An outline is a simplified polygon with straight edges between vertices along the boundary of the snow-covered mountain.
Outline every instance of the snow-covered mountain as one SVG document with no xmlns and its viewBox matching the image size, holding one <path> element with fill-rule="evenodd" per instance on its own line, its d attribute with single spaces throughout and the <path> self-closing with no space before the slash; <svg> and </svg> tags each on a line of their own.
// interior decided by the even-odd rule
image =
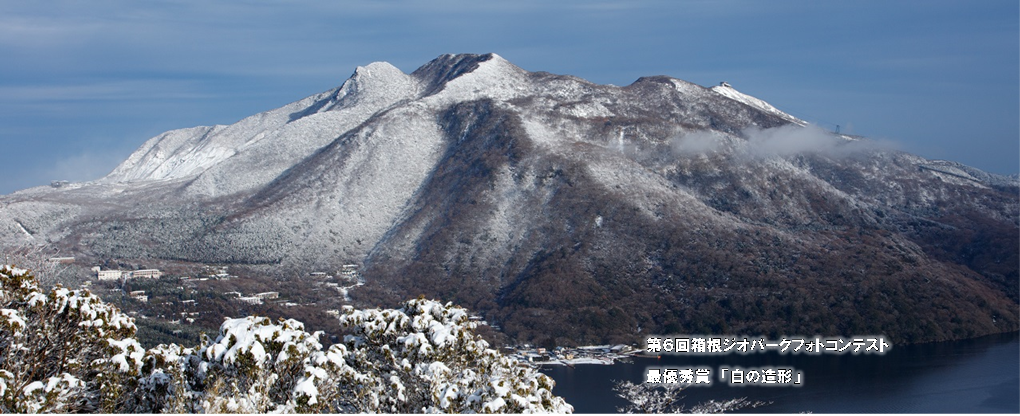
<svg viewBox="0 0 1020 416">
<path fill-rule="evenodd" d="M 484 313 L 513 337 L 554 343 L 623 340 L 662 332 L 828 334 L 885 333 L 899 340 L 948 339 L 1017 329 L 1019 212 L 1018 181 L 951 162 L 929 160 L 822 130 L 725 84 L 710 89 L 666 76 L 644 77 L 625 87 L 597 85 L 575 77 L 524 71 L 497 55 L 443 55 L 408 75 L 385 62 L 359 67 L 343 86 L 228 125 L 174 130 L 151 139 L 106 177 L 93 183 L 25 190 L 0 198 L 0 237 L 6 245 L 49 244 L 90 259 L 141 258 L 264 265 L 268 272 L 322 270 L 352 262 L 363 264 L 368 286 L 351 295 L 364 304 L 393 303 L 419 293 L 454 301 Z"/>
</svg>

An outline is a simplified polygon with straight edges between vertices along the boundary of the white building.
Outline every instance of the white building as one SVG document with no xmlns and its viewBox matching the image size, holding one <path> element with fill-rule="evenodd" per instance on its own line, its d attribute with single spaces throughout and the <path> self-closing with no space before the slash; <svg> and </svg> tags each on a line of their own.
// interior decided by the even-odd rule
<svg viewBox="0 0 1020 416">
<path fill-rule="evenodd" d="M 130 272 L 128 278 L 152 278 L 157 279 L 161 277 L 162 273 L 157 269 L 140 269 L 142 270 L 137 270 Z"/>
<path fill-rule="evenodd" d="M 148 296 L 146 295 L 144 290 L 139 290 L 137 291 L 133 291 L 129 292 L 129 295 L 133 298 L 138 300 L 142 302 L 148 302 Z"/>
<path fill-rule="evenodd" d="M 98 280 L 102 281 L 109 280 L 117 280 L 122 278 L 126 279 L 137 278 L 160 278 L 163 274 L 157 269 L 144 269 L 132 271 L 110 270 L 103 270 L 99 267 L 93 267 L 92 270 L 96 272 Z"/>
<path fill-rule="evenodd" d="M 263 299 L 256 296 L 250 296 L 246 297 L 240 297 L 236 300 L 253 305 L 259 305 L 263 303 Z"/>
<path fill-rule="evenodd" d="M 358 280 L 359 274 L 358 265 L 352 264 L 344 264 L 339 272 L 339 276 L 343 279 L 351 281 Z"/>
<path fill-rule="evenodd" d="M 117 280 L 123 277 L 124 272 L 120 270 L 97 270 L 97 276 L 98 280 L 102 281 L 111 280 Z"/>
</svg>

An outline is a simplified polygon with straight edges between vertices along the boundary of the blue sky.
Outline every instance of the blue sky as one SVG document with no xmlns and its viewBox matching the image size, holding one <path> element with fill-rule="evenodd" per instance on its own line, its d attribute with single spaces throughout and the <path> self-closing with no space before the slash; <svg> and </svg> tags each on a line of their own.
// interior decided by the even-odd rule
<svg viewBox="0 0 1020 416">
<path fill-rule="evenodd" d="M 0 3 L 0 142 L 5 159 L 0 165 L 0 194 L 57 180 L 83 181 L 104 176 L 147 139 L 169 129 L 229 123 L 339 85 L 360 65 L 385 60 L 408 72 L 444 53 L 497 53 L 526 70 L 576 75 L 594 82 L 626 85 L 645 75 L 668 75 L 710 87 L 723 80 L 786 111 L 822 126 L 896 142 L 901 149 L 927 157 L 955 160 L 995 173 L 1012 174 L 1020 170 L 1020 6 L 1017 1 L 855 1 L 851 2 L 706 0 L 702 1 L 516 1 L 452 0 L 312 1 L 102 0 Z"/>
</svg>

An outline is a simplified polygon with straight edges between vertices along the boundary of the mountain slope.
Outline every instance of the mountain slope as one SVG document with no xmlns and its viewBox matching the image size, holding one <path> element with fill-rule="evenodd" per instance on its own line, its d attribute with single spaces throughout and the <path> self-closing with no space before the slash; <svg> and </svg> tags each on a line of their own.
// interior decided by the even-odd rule
<svg viewBox="0 0 1020 416">
<path fill-rule="evenodd" d="M 497 55 L 443 55 L 408 75 L 383 62 L 361 67 L 341 87 L 228 125 L 177 130 L 152 138 L 102 181 L 57 189 L 35 188 L 0 198 L 0 236 L 7 245 L 49 243 L 89 259 L 143 258 L 262 265 L 267 273 L 301 273 L 360 263 L 368 282 L 350 295 L 363 304 L 393 303 L 420 294 L 452 300 L 482 312 L 517 339 L 551 343 L 628 341 L 650 333 L 677 332 L 830 335 L 885 334 L 900 342 L 951 339 L 1017 329 L 1019 225 L 1018 181 L 950 162 L 933 161 L 823 131 L 727 85 L 707 88 L 665 76 L 645 77 L 626 87 L 597 85 L 575 77 L 524 71 Z"/>
</svg>

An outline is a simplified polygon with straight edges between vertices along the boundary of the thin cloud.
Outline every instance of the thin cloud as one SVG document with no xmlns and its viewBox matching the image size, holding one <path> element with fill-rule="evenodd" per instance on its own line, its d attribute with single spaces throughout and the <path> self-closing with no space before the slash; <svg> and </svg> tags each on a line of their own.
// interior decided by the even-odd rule
<svg viewBox="0 0 1020 416">
<path fill-rule="evenodd" d="M 128 153 L 111 151 L 106 153 L 89 151 L 84 153 L 69 156 L 59 155 L 50 155 L 46 157 L 35 157 L 39 162 L 25 169 L 16 170 L 15 175 L 5 178 L 0 187 L 0 194 L 8 194 L 17 190 L 40 186 L 46 186 L 55 181 L 84 182 L 98 179 L 104 176 L 114 169 L 119 163 L 127 157 Z"/>
<path fill-rule="evenodd" d="M 766 129 L 752 127 L 742 131 L 742 138 L 736 138 L 717 131 L 696 131 L 673 138 L 669 143 L 674 156 L 680 158 L 692 157 L 731 152 L 737 156 L 748 159 L 758 159 L 813 154 L 839 158 L 867 152 L 895 150 L 900 146 L 890 141 L 845 137 L 813 125 L 804 126 L 787 125 L 779 127 Z"/>
<path fill-rule="evenodd" d="M 753 158 L 784 157 L 806 154 L 815 154 L 839 158 L 872 151 L 892 150 L 897 147 L 891 142 L 862 139 L 855 139 L 849 140 L 842 136 L 813 125 L 803 127 L 790 125 L 766 129 L 754 127 L 746 129 L 743 132 L 747 139 L 737 150 L 741 155 Z"/>
<path fill-rule="evenodd" d="M 74 16 L 29 16 L 8 15 L 0 17 L 0 45 L 7 48 L 28 50 L 43 47 L 52 47 L 56 45 L 80 45 L 96 34 L 101 32 L 104 25 L 100 22 Z"/>
<path fill-rule="evenodd" d="M 0 100 L 25 102 L 95 100 L 104 101 L 110 100 L 165 99 L 188 99 L 211 98 L 211 94 L 201 92 L 194 82 L 176 80 L 156 79 L 154 80 L 129 80 L 78 84 L 74 85 L 40 85 L 0 86 Z"/>
<path fill-rule="evenodd" d="M 113 170 L 128 155 L 115 152 L 105 153 L 97 153 L 87 152 L 62 158 L 55 161 L 38 176 L 42 177 L 49 174 L 49 180 L 66 180 L 72 182 L 81 182 L 99 179 Z"/>
<path fill-rule="evenodd" d="M 720 133 L 712 131 L 696 131 L 670 140 L 670 146 L 674 155 L 678 157 L 689 157 L 708 154 L 717 152 L 723 149 L 725 137 Z"/>
</svg>

